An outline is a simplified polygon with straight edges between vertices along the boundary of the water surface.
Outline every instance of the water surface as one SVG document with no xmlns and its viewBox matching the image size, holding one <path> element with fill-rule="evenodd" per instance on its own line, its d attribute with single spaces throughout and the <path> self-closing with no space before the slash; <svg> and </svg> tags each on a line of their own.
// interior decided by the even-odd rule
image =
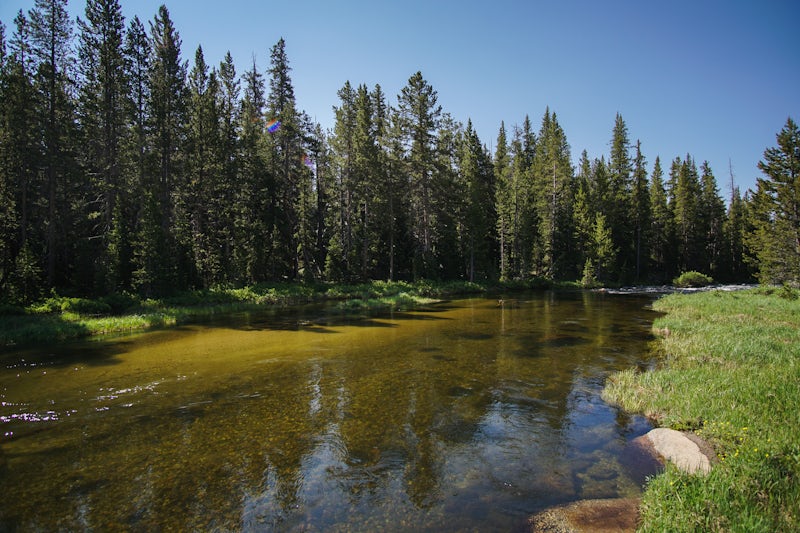
<svg viewBox="0 0 800 533">
<path fill-rule="evenodd" d="M 544 507 L 577 499 L 638 495 L 641 481 L 620 465 L 619 455 L 626 442 L 650 429 L 644 419 L 625 415 L 599 399 L 603 381 L 614 370 L 649 363 L 650 326 L 654 316 L 647 298 L 586 293 L 538 293 L 519 298 L 451 300 L 423 310 L 363 318 L 345 318 L 318 306 L 230 316 L 203 324 L 101 340 L 4 353 L 0 362 L 0 530 L 245 530 L 249 531 L 510 530 Z"/>
</svg>

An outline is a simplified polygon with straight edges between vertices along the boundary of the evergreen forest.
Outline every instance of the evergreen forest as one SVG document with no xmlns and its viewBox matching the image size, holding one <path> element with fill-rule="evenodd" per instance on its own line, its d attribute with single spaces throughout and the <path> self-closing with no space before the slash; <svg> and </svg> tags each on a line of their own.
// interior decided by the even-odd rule
<svg viewBox="0 0 800 533">
<path fill-rule="evenodd" d="M 25 304 L 54 293 L 96 297 L 125 291 L 153 298 L 189 289 L 242 286 L 270 281 L 461 280 L 581 280 L 587 285 L 668 282 L 685 271 L 699 271 L 721 281 L 800 282 L 800 129 L 790 118 L 778 133 L 776 147 L 766 148 L 756 189 L 741 193 L 731 180 L 724 198 L 714 169 L 690 154 L 649 162 L 619 114 L 609 123 L 610 152 L 591 159 L 585 150 L 576 160 L 555 111 L 547 108 L 537 124 L 525 115 L 518 126 L 501 123 L 491 152 L 467 118 L 466 125 L 443 110 L 436 90 L 416 71 L 393 99 L 376 86 L 347 82 L 332 96 L 336 123 L 328 131 L 312 121 L 295 99 L 286 42 L 282 38 L 270 49 L 269 64 L 237 66 L 229 52 L 218 65 L 208 64 L 200 46 L 185 60 L 179 33 L 164 5 L 149 22 L 124 19 L 119 0 L 87 0 L 84 17 L 74 22 L 67 15 L 66 0 L 36 0 L 33 7 L 0 27 L 0 303 Z"/>
</svg>

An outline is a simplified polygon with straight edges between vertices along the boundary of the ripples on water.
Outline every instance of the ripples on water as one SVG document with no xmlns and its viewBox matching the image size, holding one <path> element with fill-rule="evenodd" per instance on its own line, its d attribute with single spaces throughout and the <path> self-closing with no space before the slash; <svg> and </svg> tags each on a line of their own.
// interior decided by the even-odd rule
<svg viewBox="0 0 800 533">
<path fill-rule="evenodd" d="M 0 380 L 0 530 L 116 529 L 269 530 L 409 530 L 512 529 L 544 506 L 584 498 L 627 496 L 641 490 L 617 460 L 626 442 L 650 429 L 642 418 L 628 416 L 605 404 L 599 395 L 605 377 L 614 370 L 648 363 L 649 330 L 653 315 L 642 297 L 579 293 L 558 296 L 550 293 L 509 300 L 470 299 L 449 302 L 421 311 L 358 319 L 329 314 L 319 307 L 231 317 L 203 325 L 3 354 Z"/>
</svg>

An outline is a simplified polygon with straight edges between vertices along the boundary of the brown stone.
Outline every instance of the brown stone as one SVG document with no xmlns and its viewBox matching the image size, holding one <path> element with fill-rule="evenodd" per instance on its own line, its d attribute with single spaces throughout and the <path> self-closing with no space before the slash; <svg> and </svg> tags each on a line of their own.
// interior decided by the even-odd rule
<svg viewBox="0 0 800 533">
<path fill-rule="evenodd" d="M 574 532 L 593 533 L 632 532 L 636 530 L 639 518 L 638 506 L 640 500 L 633 498 L 583 500 L 568 504 L 547 509 L 531 517 L 528 521 L 528 531 L 535 533 L 570 533 Z"/>
</svg>

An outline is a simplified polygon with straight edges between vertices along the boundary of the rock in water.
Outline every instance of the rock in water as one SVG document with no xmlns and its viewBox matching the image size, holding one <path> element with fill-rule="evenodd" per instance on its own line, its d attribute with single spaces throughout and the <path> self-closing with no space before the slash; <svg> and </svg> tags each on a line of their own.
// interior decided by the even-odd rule
<svg viewBox="0 0 800 533">
<path fill-rule="evenodd" d="M 592 533 L 635 532 L 639 517 L 638 510 L 639 500 L 634 498 L 584 500 L 548 509 L 531 517 L 528 521 L 528 531 L 535 533 L 568 533 L 575 532 Z"/>
</svg>

